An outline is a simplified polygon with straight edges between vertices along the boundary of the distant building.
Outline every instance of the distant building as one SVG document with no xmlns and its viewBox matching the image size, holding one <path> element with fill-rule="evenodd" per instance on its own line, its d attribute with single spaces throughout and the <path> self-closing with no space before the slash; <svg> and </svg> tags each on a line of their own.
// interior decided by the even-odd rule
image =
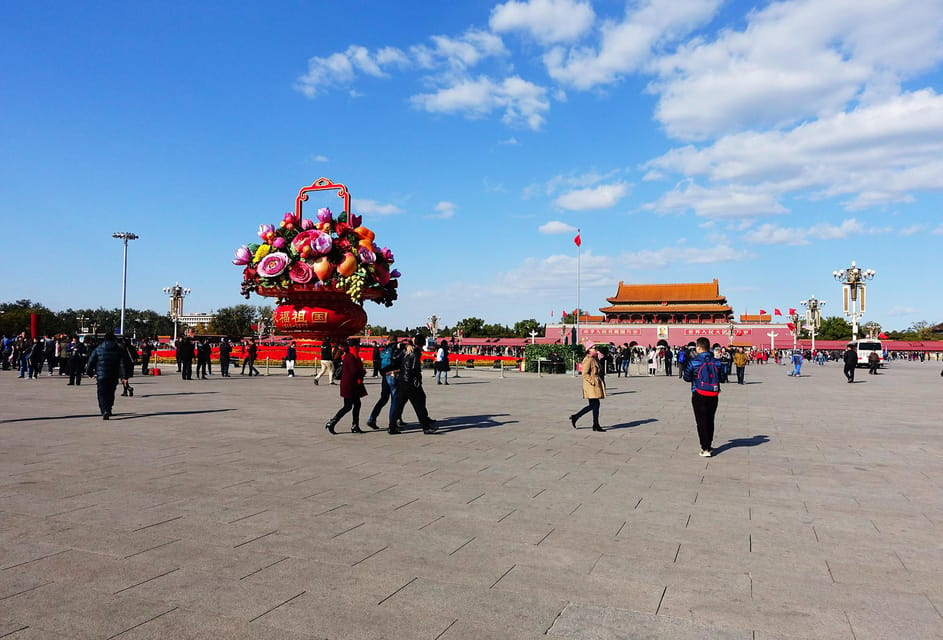
<svg viewBox="0 0 943 640">
<path fill-rule="evenodd" d="M 718 279 L 708 283 L 658 284 L 627 284 L 620 280 L 616 295 L 607 299 L 610 305 L 599 309 L 605 316 L 605 323 L 654 324 L 682 324 L 727 323 L 731 318 L 733 311 L 719 291 Z"/>
</svg>

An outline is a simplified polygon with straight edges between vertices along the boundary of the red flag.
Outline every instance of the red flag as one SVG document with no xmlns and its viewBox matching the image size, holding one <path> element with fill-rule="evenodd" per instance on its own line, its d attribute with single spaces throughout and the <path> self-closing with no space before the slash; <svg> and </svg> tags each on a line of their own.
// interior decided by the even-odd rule
<svg viewBox="0 0 943 640">
<path fill-rule="evenodd" d="M 575 236 L 574 241 L 574 242 L 579 248 L 581 245 L 581 237 L 579 233 Z"/>
<path fill-rule="evenodd" d="M 881 334 L 880 332 L 878 338 L 881 339 L 886 339 L 889 337 L 884 333 L 882 332 Z"/>
<path fill-rule="evenodd" d="M 782 313 L 780 309 L 776 308 L 774 308 L 774 315 L 781 316 L 782 316 Z"/>
<path fill-rule="evenodd" d="M 787 323 L 787 327 L 789 331 L 793 331 L 795 330 L 795 326 L 794 324 L 790 322 L 791 323 Z"/>
<path fill-rule="evenodd" d="M 767 311 L 762 309 L 759 310 L 759 315 L 767 315 Z"/>
<path fill-rule="evenodd" d="M 797 310 L 794 308 L 789 308 L 789 314 L 791 315 L 795 315 L 797 314 Z"/>
</svg>

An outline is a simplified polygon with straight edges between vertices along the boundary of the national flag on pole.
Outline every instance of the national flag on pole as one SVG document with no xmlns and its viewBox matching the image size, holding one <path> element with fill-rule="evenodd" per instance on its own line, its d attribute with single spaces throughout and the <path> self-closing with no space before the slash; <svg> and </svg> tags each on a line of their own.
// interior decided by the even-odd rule
<svg viewBox="0 0 943 640">
<path fill-rule="evenodd" d="M 789 315 L 795 315 L 797 314 L 797 310 L 794 308 L 789 308 Z"/>
<path fill-rule="evenodd" d="M 790 322 L 791 323 L 787 323 L 787 327 L 789 331 L 793 331 L 795 330 L 795 326 L 794 324 Z"/>
<path fill-rule="evenodd" d="M 581 246 L 581 236 L 579 232 L 578 233 L 575 237 L 574 240 L 575 245 L 579 247 Z"/>
<path fill-rule="evenodd" d="M 767 315 L 767 311 L 762 309 L 759 310 L 759 315 Z"/>
<path fill-rule="evenodd" d="M 776 308 L 774 308 L 774 315 L 781 316 L 782 316 L 782 313 L 780 309 Z"/>
<path fill-rule="evenodd" d="M 888 336 L 884 333 L 882 332 L 881 334 L 880 332 L 878 338 L 881 339 L 888 339 Z"/>
</svg>

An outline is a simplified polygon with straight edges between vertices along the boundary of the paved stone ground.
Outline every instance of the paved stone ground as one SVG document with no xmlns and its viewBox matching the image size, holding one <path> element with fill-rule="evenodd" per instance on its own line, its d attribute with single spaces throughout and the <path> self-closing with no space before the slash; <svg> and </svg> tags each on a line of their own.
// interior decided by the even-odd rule
<svg viewBox="0 0 943 640">
<path fill-rule="evenodd" d="M 464 370 L 448 387 L 426 384 L 431 412 L 443 425 L 437 435 L 350 434 L 348 418 L 333 437 L 322 426 L 339 403 L 336 388 L 274 370 L 271 376 L 185 382 L 172 375 L 135 379 L 136 397 L 118 399 L 114 420 L 97 416 L 94 383 L 68 388 L 61 377 L 19 381 L 11 371 L 0 376 L 0 637 L 18 639 L 195 638 L 282 639 L 630 639 L 943 638 L 943 448 L 940 364 L 894 364 L 877 377 L 860 372 L 856 385 L 845 384 L 839 365 L 807 366 L 801 379 L 788 378 L 785 366 L 750 366 L 747 386 L 727 385 L 721 397 L 715 458 L 699 458 L 687 385 L 668 377 L 610 379 L 610 397 L 602 403 L 607 434 L 571 428 L 566 417 L 582 405 L 574 377 Z M 370 378 L 368 407 L 380 386 Z"/>
</svg>

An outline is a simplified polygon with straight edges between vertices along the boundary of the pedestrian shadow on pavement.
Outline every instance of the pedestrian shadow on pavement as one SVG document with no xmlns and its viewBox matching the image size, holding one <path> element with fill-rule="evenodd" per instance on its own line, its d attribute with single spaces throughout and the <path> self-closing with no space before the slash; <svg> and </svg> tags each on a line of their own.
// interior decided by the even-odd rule
<svg viewBox="0 0 943 640">
<path fill-rule="evenodd" d="M 223 409 L 194 410 L 186 411 L 160 411 L 145 413 L 113 414 L 111 420 L 122 420 L 148 417 L 204 414 L 233 411 L 236 409 L 230 408 Z"/>
<path fill-rule="evenodd" d="M 162 393 L 138 394 L 140 398 L 152 397 L 177 396 L 186 395 L 218 394 L 218 391 L 205 391 L 201 392 L 197 391 L 190 392 Z"/>
<path fill-rule="evenodd" d="M 0 420 L 0 423 L 9 423 L 33 421 L 60 420 L 82 418 L 101 418 L 101 414 L 96 412 L 92 414 L 83 414 L 59 416 L 49 416 L 35 417 L 11 419 Z"/>
<path fill-rule="evenodd" d="M 654 422 L 659 420 L 655 418 L 647 418 L 618 424 L 614 424 L 606 427 L 607 430 L 630 428 L 635 427 Z"/>
<path fill-rule="evenodd" d="M 486 415 L 456 416 L 435 420 L 439 433 L 472 428 L 475 429 L 497 427 L 517 423 L 517 420 L 509 420 L 503 421 L 495 419 L 510 415 L 508 414 L 484 414 Z"/>
<path fill-rule="evenodd" d="M 607 397 L 612 396 L 627 394 L 632 394 L 637 392 L 633 390 L 619 391 L 611 391 L 608 389 L 606 389 L 606 393 Z"/>
<path fill-rule="evenodd" d="M 770 440 L 768 436 L 761 434 L 759 434 L 749 438 L 738 438 L 732 439 L 725 443 L 715 448 L 711 451 L 712 455 L 717 455 L 733 448 L 740 447 L 752 447 L 768 443 Z"/>
</svg>

